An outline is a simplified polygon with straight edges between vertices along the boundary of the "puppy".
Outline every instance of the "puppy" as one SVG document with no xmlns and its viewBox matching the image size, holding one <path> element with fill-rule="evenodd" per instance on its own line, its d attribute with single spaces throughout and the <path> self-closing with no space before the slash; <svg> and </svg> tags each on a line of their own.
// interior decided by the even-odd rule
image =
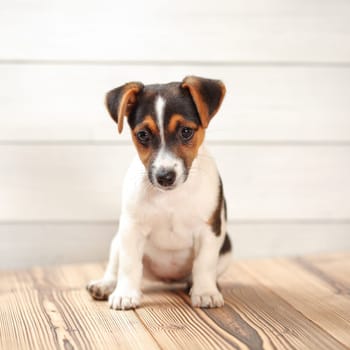
<svg viewBox="0 0 350 350">
<path fill-rule="evenodd" d="M 221 81 L 190 76 L 179 82 L 144 86 L 141 82 L 130 82 L 109 92 L 106 97 L 106 106 L 112 118 L 118 125 L 118 131 L 122 132 L 125 116 L 130 127 L 133 142 L 136 147 L 138 155 L 131 165 L 124 180 L 119 230 L 111 245 L 109 261 L 103 279 L 89 282 L 87 289 L 95 299 L 108 299 L 111 309 L 130 309 L 140 306 L 142 277 L 170 282 L 175 281 L 186 281 L 192 285 L 190 294 L 193 307 L 211 308 L 224 306 L 224 299 L 217 286 L 217 278 L 229 264 L 231 257 L 231 243 L 226 231 L 226 206 L 221 179 L 214 161 L 203 145 L 205 130 L 220 107 L 225 94 L 225 86 Z"/>
</svg>

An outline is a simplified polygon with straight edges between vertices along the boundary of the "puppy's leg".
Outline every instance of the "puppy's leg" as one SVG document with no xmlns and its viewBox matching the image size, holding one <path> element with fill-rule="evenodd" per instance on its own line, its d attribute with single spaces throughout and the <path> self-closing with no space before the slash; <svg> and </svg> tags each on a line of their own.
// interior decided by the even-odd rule
<svg viewBox="0 0 350 350">
<path fill-rule="evenodd" d="M 193 285 L 190 293 L 191 297 L 192 307 L 198 307 L 207 308 L 220 307 L 224 305 L 224 299 L 217 287 L 217 273 L 219 257 L 219 252 L 223 239 L 221 236 L 216 236 L 208 226 L 206 232 L 202 232 L 195 240 L 195 259 L 193 264 L 192 275 Z"/>
<path fill-rule="evenodd" d="M 110 294 L 112 293 L 116 286 L 117 281 L 117 277 L 119 254 L 119 233 L 114 238 L 111 245 L 109 259 L 108 264 L 106 270 L 102 279 L 90 281 L 88 285 L 87 284 L 87 289 L 90 293 L 93 298 L 99 300 L 107 300 Z"/>
<path fill-rule="evenodd" d="M 232 262 L 233 256 L 231 251 L 229 252 L 219 256 L 219 259 L 217 269 L 217 278 L 221 276 L 228 268 Z"/>
<path fill-rule="evenodd" d="M 119 255 L 118 278 L 117 287 L 109 297 L 109 304 L 112 309 L 128 309 L 135 308 L 140 305 L 142 273 L 143 266 L 142 261 L 146 236 L 142 233 L 142 229 L 128 220 L 123 221 L 125 222 L 121 222 L 121 226 L 119 234 Z"/>
</svg>

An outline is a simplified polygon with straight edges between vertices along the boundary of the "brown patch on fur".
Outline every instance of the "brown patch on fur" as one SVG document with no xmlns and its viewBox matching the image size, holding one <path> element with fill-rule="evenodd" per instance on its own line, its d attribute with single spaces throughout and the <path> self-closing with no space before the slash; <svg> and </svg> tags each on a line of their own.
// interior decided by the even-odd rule
<svg viewBox="0 0 350 350">
<path fill-rule="evenodd" d="M 222 102 L 226 92 L 225 85 L 221 81 L 217 80 L 207 79 L 194 76 L 189 76 L 183 79 L 182 87 L 188 89 L 196 106 L 203 128 L 207 128 L 211 119 L 217 112 Z"/>
<path fill-rule="evenodd" d="M 188 127 L 193 129 L 197 129 L 198 125 L 195 123 L 186 119 L 185 117 L 179 114 L 175 114 L 171 116 L 171 117 L 167 127 L 169 133 L 174 133 L 176 130 L 179 124 L 184 127 Z"/>
<path fill-rule="evenodd" d="M 159 131 L 155 121 L 154 120 L 151 116 L 147 115 L 144 119 L 142 123 L 138 124 L 133 130 L 135 134 L 141 130 L 147 128 L 151 131 L 153 135 L 158 134 L 159 134 Z"/>
<path fill-rule="evenodd" d="M 140 90 L 139 86 L 132 84 L 134 85 L 128 86 L 127 90 L 122 97 L 118 110 L 118 129 L 119 133 L 121 133 L 123 128 L 123 124 L 124 116 L 128 116 L 130 112 L 132 106 L 136 101 L 136 95 L 139 91 Z"/>
<path fill-rule="evenodd" d="M 216 236 L 219 236 L 221 233 L 221 226 L 222 222 L 221 217 L 221 212 L 223 207 L 224 201 L 223 192 L 223 188 L 221 179 L 220 178 L 219 192 L 218 196 L 217 205 L 212 215 L 208 221 L 208 223 L 212 228 L 213 231 Z"/>
<path fill-rule="evenodd" d="M 118 130 L 121 134 L 123 127 L 123 121 L 125 116 L 128 117 L 136 101 L 137 94 L 144 88 L 143 84 L 138 82 L 131 82 L 112 90 L 107 93 L 106 98 L 106 105 L 109 112 L 114 121 L 116 121 L 118 125 Z"/>
<path fill-rule="evenodd" d="M 205 104 L 200 95 L 198 86 L 198 82 L 194 81 L 191 77 L 186 80 L 182 86 L 189 89 L 196 106 L 202 124 L 204 128 L 208 128 L 207 127 L 209 123 L 209 114 L 207 105 Z"/>
<path fill-rule="evenodd" d="M 152 147 L 148 147 L 141 144 L 138 140 L 134 132 L 132 132 L 132 139 L 134 143 L 138 153 L 140 159 L 146 168 L 148 168 L 153 152 L 153 151 Z"/>
<path fill-rule="evenodd" d="M 205 129 L 200 126 L 196 125 L 197 130 L 196 130 L 192 139 L 186 143 L 182 144 L 177 144 L 173 150 L 173 151 L 175 155 L 183 160 L 187 169 L 190 169 L 191 166 L 193 161 L 197 156 L 198 152 L 198 150 L 204 139 L 205 133 Z M 195 125 L 195 124 L 191 122 L 188 122 L 183 124 L 185 126 L 194 127 L 189 125 Z"/>
<path fill-rule="evenodd" d="M 148 168 L 154 151 L 151 145 L 146 146 L 141 144 L 138 140 L 136 135 L 140 131 L 144 129 L 148 129 L 153 133 L 151 134 L 155 135 L 159 134 L 159 130 L 154 120 L 150 115 L 146 116 L 142 123 L 138 124 L 132 131 L 132 138 L 135 145 L 137 149 L 140 159 L 145 166 L 147 168 Z"/>
</svg>

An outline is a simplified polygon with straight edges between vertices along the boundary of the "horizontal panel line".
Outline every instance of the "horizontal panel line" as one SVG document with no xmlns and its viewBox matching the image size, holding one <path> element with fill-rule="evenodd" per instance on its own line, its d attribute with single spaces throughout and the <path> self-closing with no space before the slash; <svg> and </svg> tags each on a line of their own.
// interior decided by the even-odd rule
<svg viewBox="0 0 350 350">
<path fill-rule="evenodd" d="M 245 146 L 309 146 L 322 146 L 326 147 L 333 146 L 350 146 L 350 140 L 207 140 L 206 144 L 210 145 Z M 124 146 L 132 144 L 130 140 L 53 140 L 0 140 L 0 146 Z"/>
<path fill-rule="evenodd" d="M 291 219 L 233 219 L 228 221 L 228 225 L 350 225 L 350 218 L 328 219 L 319 218 L 309 219 L 297 219 L 299 218 Z M 20 226 L 27 225 L 55 225 L 59 226 L 70 225 L 74 226 L 83 225 L 92 225 L 96 226 L 103 225 L 118 225 L 118 220 L 49 220 L 7 220 L 0 220 L 0 226 L 11 225 L 16 225 Z"/>
<path fill-rule="evenodd" d="M 120 65 L 125 66 L 129 65 L 132 66 L 267 66 L 271 67 L 275 66 L 290 67 L 319 67 L 350 68 L 350 61 L 329 62 L 315 61 L 247 61 L 249 60 L 241 61 L 223 61 L 217 60 L 209 61 L 187 60 L 94 60 L 54 59 L 0 59 L 0 65 L 10 64 L 17 65 L 80 65 L 107 66 Z"/>
</svg>

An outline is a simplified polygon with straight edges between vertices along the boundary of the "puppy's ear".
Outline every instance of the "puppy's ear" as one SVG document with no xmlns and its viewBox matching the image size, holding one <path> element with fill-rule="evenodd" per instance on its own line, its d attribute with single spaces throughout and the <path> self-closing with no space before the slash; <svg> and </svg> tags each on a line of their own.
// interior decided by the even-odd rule
<svg viewBox="0 0 350 350">
<path fill-rule="evenodd" d="M 128 117 L 133 107 L 136 102 L 137 94 L 143 89 L 144 85 L 139 82 L 131 82 L 124 85 L 109 91 L 106 95 L 105 103 L 108 110 L 112 118 L 118 125 L 118 130 L 121 134 L 123 127 L 123 121 L 125 116 Z"/>
<path fill-rule="evenodd" d="M 209 123 L 211 119 L 217 112 L 221 104 L 225 94 L 226 90 L 225 85 L 219 80 L 206 79 L 204 78 L 193 76 L 185 77 L 182 83 L 182 87 L 188 89 L 196 106 L 203 127 L 207 128 Z"/>
</svg>

